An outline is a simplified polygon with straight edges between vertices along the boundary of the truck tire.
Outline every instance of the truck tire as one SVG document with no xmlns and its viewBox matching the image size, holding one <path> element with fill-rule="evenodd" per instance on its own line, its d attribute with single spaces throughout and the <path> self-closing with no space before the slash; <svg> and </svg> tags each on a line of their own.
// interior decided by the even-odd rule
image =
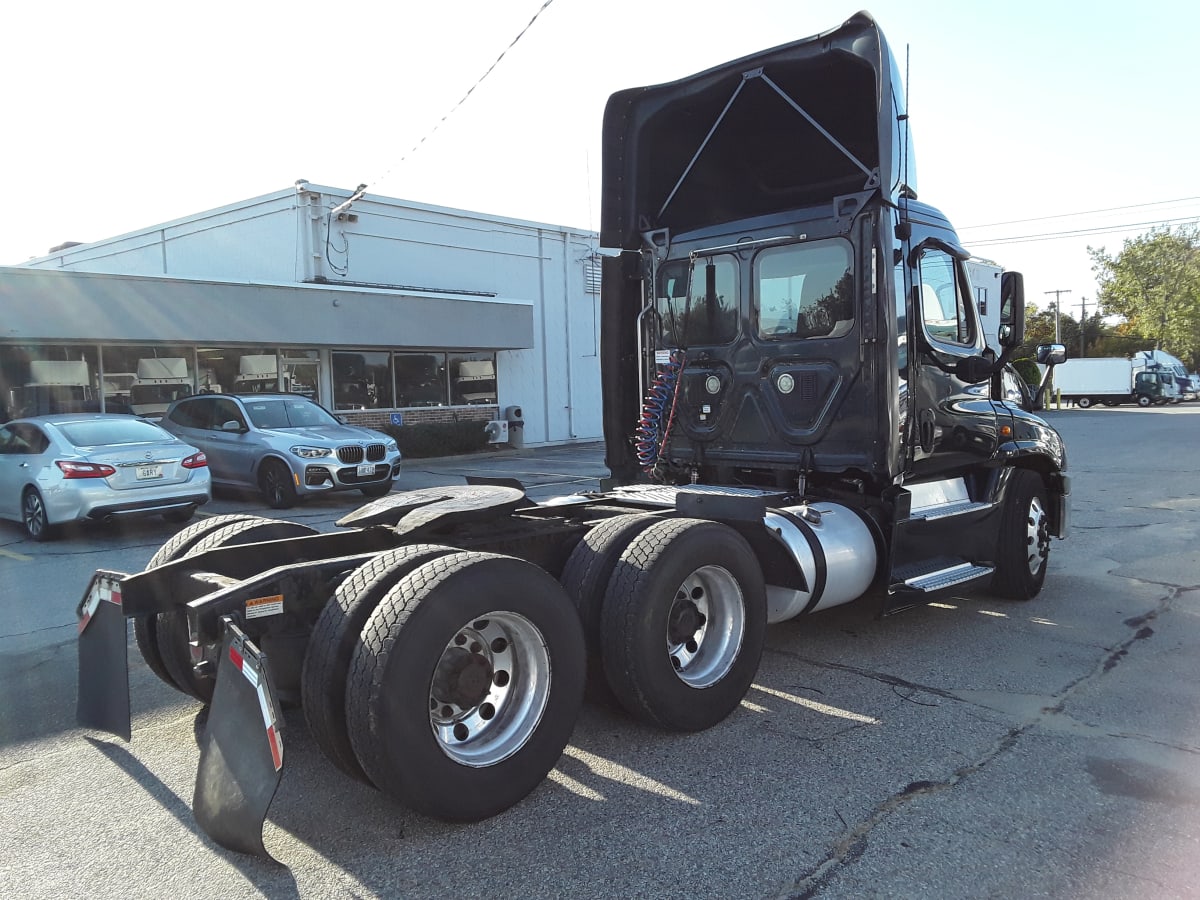
<svg viewBox="0 0 1200 900">
<path fill-rule="evenodd" d="M 1092 398 L 1086 396 L 1082 396 L 1077 399 L 1077 406 L 1082 409 L 1090 408 L 1093 404 Z"/>
<path fill-rule="evenodd" d="M 765 638 L 766 602 L 763 572 L 748 542 L 732 527 L 712 521 L 680 518 L 658 522 L 637 536 L 623 553 L 608 584 L 603 602 L 601 642 L 606 679 L 623 707 L 636 718 L 669 730 L 698 731 L 719 723 L 739 705 L 756 674 Z"/>
<path fill-rule="evenodd" d="M 1021 601 L 1030 600 L 1040 592 L 1044 582 L 1048 565 L 1050 539 L 1046 489 L 1041 477 L 1037 473 L 1019 468 L 1013 472 L 1006 490 L 1005 506 L 1002 514 L 997 566 L 992 585 L 993 592 L 1004 598 Z"/>
<path fill-rule="evenodd" d="M 1144 408 L 1150 406 L 1153 402 L 1152 398 L 1147 395 L 1138 395 L 1137 400 L 1137 405 Z"/>
<path fill-rule="evenodd" d="M 453 552 L 453 548 L 426 544 L 413 544 L 387 551 L 358 567 L 339 586 L 320 614 L 309 640 L 301 674 L 301 696 L 304 715 L 316 744 L 335 765 L 352 778 L 370 783 L 354 753 L 346 723 L 346 687 L 350 665 L 364 626 L 379 602 L 398 581 L 419 566 L 433 559 Z"/>
<path fill-rule="evenodd" d="M 214 678 L 198 678 L 194 673 L 189 644 L 189 633 L 186 609 L 177 608 L 157 615 L 154 629 L 161 661 L 172 681 L 180 690 L 207 705 L 211 702 L 215 683 Z M 221 547 L 316 534 L 316 529 L 297 523 L 255 517 L 245 521 L 235 522 L 204 535 L 182 556 L 191 556 Z"/>
<path fill-rule="evenodd" d="M 605 678 L 601 648 L 601 612 L 605 591 L 618 561 L 630 542 L 652 524 L 662 521 L 661 517 L 645 513 L 618 516 L 601 522 L 586 533 L 573 550 L 563 570 L 561 583 L 575 604 L 584 630 L 588 666 L 586 696 L 593 701 L 608 705 L 616 705 L 616 698 Z"/>
<path fill-rule="evenodd" d="M 421 565 L 393 587 L 371 614 L 353 658 L 347 688 L 347 720 L 353 748 L 365 773 L 385 794 L 421 813 L 449 821 L 476 821 L 508 809 L 540 784 L 562 754 L 581 707 L 586 671 L 584 639 L 577 615 L 560 583 L 536 565 L 516 558 L 475 552 L 455 552 Z"/>
<path fill-rule="evenodd" d="M 269 458 L 263 461 L 259 469 L 258 478 L 259 487 L 268 505 L 275 509 L 288 509 L 296 504 L 298 497 L 291 469 L 279 459 Z"/>
<path fill-rule="evenodd" d="M 192 546 L 208 534 L 231 524 L 257 518 L 252 516 L 236 514 L 209 517 L 191 525 L 177 533 L 159 548 L 147 564 L 146 571 L 185 556 Z M 176 689 L 180 689 L 164 665 L 158 646 L 156 623 L 158 617 L 152 614 L 135 617 L 133 623 L 136 644 L 144 662 L 161 681 Z"/>
</svg>

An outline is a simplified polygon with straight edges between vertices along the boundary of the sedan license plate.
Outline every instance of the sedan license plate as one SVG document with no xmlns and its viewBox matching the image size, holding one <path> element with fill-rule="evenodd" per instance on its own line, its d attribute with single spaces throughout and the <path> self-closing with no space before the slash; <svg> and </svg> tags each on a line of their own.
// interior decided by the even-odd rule
<svg viewBox="0 0 1200 900">
<path fill-rule="evenodd" d="M 162 465 L 139 465 L 136 469 L 136 480 L 144 480 L 157 479 L 163 477 Z"/>
<path fill-rule="evenodd" d="M 373 476 L 376 468 L 374 464 L 360 464 L 357 468 L 357 474 L 359 478 Z"/>
</svg>

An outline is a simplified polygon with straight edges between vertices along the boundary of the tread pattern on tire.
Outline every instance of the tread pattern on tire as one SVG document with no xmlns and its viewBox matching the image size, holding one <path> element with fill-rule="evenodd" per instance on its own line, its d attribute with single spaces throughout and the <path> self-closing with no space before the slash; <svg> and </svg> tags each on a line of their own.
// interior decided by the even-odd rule
<svg viewBox="0 0 1200 900">
<path fill-rule="evenodd" d="M 176 533 L 156 551 L 145 568 L 150 569 L 170 562 L 185 555 L 190 548 L 207 534 L 233 523 L 255 518 L 244 514 L 230 514 L 210 517 L 192 524 Z M 157 627 L 157 616 L 152 614 L 134 618 L 133 626 L 136 645 L 145 663 L 160 680 L 177 690 L 181 689 L 165 666 L 158 644 Z"/>
<path fill-rule="evenodd" d="M 1041 497 L 1043 510 L 1048 512 L 1046 491 L 1040 475 L 1027 469 L 1017 469 L 1012 473 L 1001 519 L 1001 531 L 998 544 L 1000 561 L 992 581 L 992 592 L 1007 600 L 1028 601 L 1040 592 L 1049 563 L 1049 553 L 1044 561 L 1039 574 L 1035 577 L 1029 570 L 1024 549 L 1026 521 L 1032 496 Z"/>
<path fill-rule="evenodd" d="M 602 614 L 604 668 L 609 685 L 625 710 L 642 721 L 669 730 L 694 731 L 713 726 L 737 707 L 757 670 L 765 638 L 766 611 L 765 588 L 756 557 L 744 538 L 731 528 L 709 520 L 677 518 L 661 521 L 640 534 L 627 547 L 607 587 Z M 725 540 L 733 541 L 750 566 L 745 574 L 754 582 L 742 585 L 746 627 L 742 648 L 733 669 L 714 685 L 704 689 L 687 688 L 683 694 L 687 707 L 665 708 L 660 700 L 646 693 L 651 678 L 678 679 L 667 661 L 664 621 L 661 655 L 648 658 L 634 646 L 643 629 L 638 620 L 646 608 L 647 582 L 653 581 L 664 554 L 675 551 L 676 542 L 690 532 L 714 527 L 728 530 Z M 708 561 L 695 560 L 697 568 Z M 666 680 L 671 689 L 676 687 L 674 681 Z"/>
<path fill-rule="evenodd" d="M 159 651 L 164 667 L 177 687 L 206 705 L 211 702 L 215 679 L 210 678 L 200 679 L 194 675 L 188 650 L 189 635 L 186 611 L 178 608 L 157 615 L 155 630 Z M 251 517 L 245 520 L 228 523 L 216 530 L 204 533 L 180 558 L 186 558 L 220 547 L 316 533 L 315 529 L 298 523 L 259 517 Z M 274 538 L 266 536 L 272 532 L 279 532 Z"/>
<path fill-rule="evenodd" d="M 618 703 L 604 675 L 601 641 L 601 618 L 604 595 L 615 566 L 631 541 L 653 524 L 663 520 L 661 516 L 650 513 L 634 513 L 605 520 L 588 531 L 574 548 L 563 570 L 561 582 L 579 612 L 587 645 L 588 661 L 587 696 L 594 701 L 609 705 Z"/>
<path fill-rule="evenodd" d="M 449 547 L 426 544 L 412 544 L 386 551 L 358 567 L 341 584 L 322 610 L 310 637 L 302 671 L 301 692 L 304 715 L 314 740 L 323 752 L 340 770 L 358 780 L 370 783 L 354 752 L 347 727 L 346 710 L 346 690 L 350 666 L 364 626 L 377 605 L 398 581 L 420 565 L 454 550 Z"/>
<path fill-rule="evenodd" d="M 347 690 L 347 722 L 353 748 L 365 773 L 382 792 L 424 814 L 452 821 L 475 821 L 500 812 L 521 799 L 541 781 L 561 755 L 580 710 L 585 678 L 584 639 L 576 615 L 559 582 L 533 564 L 508 556 L 471 551 L 450 553 L 420 565 L 394 586 L 375 609 L 364 629 L 350 669 Z M 492 566 L 496 560 L 519 567 L 532 586 L 547 589 L 533 605 L 543 605 L 533 623 L 547 641 L 553 675 L 547 707 L 538 728 L 514 755 L 494 765 L 475 769 L 455 763 L 442 751 L 426 721 L 420 737 L 421 746 L 404 745 L 405 759 L 399 762 L 385 732 L 382 712 L 398 687 L 388 683 L 388 669 L 399 644 L 414 640 L 410 629 L 451 626 L 437 641 L 448 641 L 470 618 L 460 623 L 445 619 L 445 603 L 424 603 L 437 589 L 476 566 Z M 416 691 L 423 707 L 433 670 L 416 676 L 418 683 L 399 687 Z M 397 771 L 400 764 L 417 787 L 406 787 Z M 413 658 L 401 652 L 395 663 L 401 666 Z M 520 603 L 507 603 L 508 608 L 530 602 L 528 591 Z M 445 778 L 438 782 L 433 770 L 439 769 Z M 440 654 L 444 643 L 433 648 Z"/>
</svg>

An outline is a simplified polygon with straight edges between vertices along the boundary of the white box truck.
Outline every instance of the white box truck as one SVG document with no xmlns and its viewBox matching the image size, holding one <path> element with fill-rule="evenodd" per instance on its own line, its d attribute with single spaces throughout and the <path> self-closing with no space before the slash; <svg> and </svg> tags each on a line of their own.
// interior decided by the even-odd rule
<svg viewBox="0 0 1200 900">
<path fill-rule="evenodd" d="M 1145 359 L 1107 358 L 1082 358 L 1068 360 L 1055 368 L 1053 377 L 1054 389 L 1062 401 L 1073 402 L 1081 408 L 1088 408 L 1098 403 L 1113 406 L 1133 401 L 1142 406 L 1166 403 L 1175 396 L 1173 375 L 1169 371 L 1148 367 Z"/>
</svg>

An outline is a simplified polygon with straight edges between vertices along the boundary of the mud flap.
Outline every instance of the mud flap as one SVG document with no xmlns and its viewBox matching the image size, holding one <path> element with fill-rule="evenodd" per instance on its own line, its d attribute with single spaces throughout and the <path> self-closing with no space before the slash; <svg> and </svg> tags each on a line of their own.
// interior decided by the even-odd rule
<svg viewBox="0 0 1200 900">
<path fill-rule="evenodd" d="M 102 570 L 95 572 L 77 608 L 78 624 L 78 664 L 77 723 L 82 727 L 106 732 L 122 738 L 128 742 L 131 738 L 131 721 L 128 672 L 128 641 L 126 621 L 121 604 L 121 582 L 125 577 L 123 573 Z"/>
<path fill-rule="evenodd" d="M 266 657 L 227 616 L 222 618 L 225 634 L 214 694 L 203 739 L 192 810 L 199 825 L 217 844 L 234 851 L 255 855 L 277 862 L 267 853 L 261 836 L 267 813 L 281 779 L 283 754 L 276 696 L 266 663 Z"/>
</svg>

